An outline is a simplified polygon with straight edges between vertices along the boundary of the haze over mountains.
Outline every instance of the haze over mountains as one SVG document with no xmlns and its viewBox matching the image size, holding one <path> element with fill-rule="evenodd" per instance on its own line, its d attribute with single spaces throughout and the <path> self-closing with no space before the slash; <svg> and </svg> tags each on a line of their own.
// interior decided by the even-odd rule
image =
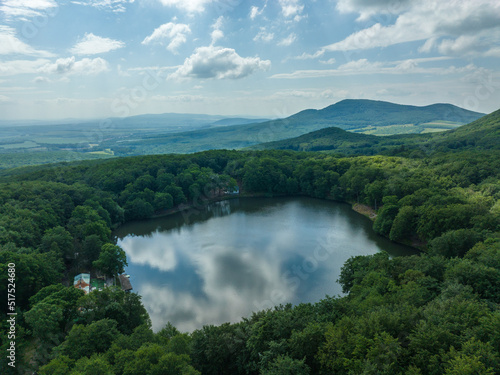
<svg viewBox="0 0 500 375">
<path fill-rule="evenodd" d="M 225 148 L 230 149 L 237 149 L 257 144 L 290 138 L 328 127 L 336 127 L 347 130 L 358 132 L 390 134 L 399 133 L 419 133 L 431 131 L 451 129 L 478 119 L 485 114 L 470 111 L 448 104 L 438 104 L 422 107 L 395 104 L 386 102 L 369 100 L 344 100 L 320 110 L 305 110 L 284 119 L 271 120 L 264 122 L 229 126 L 222 128 L 210 128 L 162 136 L 151 139 L 146 138 L 122 142 L 117 149 L 118 153 L 131 154 L 162 153 L 183 153 Z M 113 146 L 107 144 L 107 149 Z"/>
<path fill-rule="evenodd" d="M 342 101 L 319 110 L 311 109 L 305 110 L 283 119 L 269 120 L 263 119 L 191 114 L 161 114 L 143 115 L 124 118 L 114 118 L 77 123 L 29 126 L 4 126 L 0 128 L 1 137 L 0 148 L 0 166 L 4 168 L 45 163 L 117 156 L 176 153 L 189 153 L 215 149 L 240 149 L 252 146 L 256 148 L 281 148 L 303 150 L 335 150 L 349 154 L 375 152 L 375 145 L 381 146 L 385 150 L 398 144 L 412 142 L 412 136 L 403 139 L 376 136 L 415 133 L 426 133 L 454 129 L 480 118 L 483 114 L 466 110 L 449 104 L 435 104 L 422 107 L 403 105 L 380 101 L 351 99 Z M 268 143 L 301 137 L 300 139 L 273 144 Z M 322 129 L 319 133 L 308 134 Z"/>
</svg>

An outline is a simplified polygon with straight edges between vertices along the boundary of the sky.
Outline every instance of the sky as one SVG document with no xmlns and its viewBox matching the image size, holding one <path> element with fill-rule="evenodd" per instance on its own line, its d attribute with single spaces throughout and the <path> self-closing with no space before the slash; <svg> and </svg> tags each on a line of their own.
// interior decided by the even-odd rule
<svg viewBox="0 0 500 375">
<path fill-rule="evenodd" d="M 150 113 L 198 113 L 236 116 L 285 117 L 304 109 L 320 109 L 344 99 L 363 98 L 415 105 L 449 103 L 475 111 L 490 113 L 500 107 L 500 0 L 488 0 L 203 0 L 0 0 L 0 120 L 122 117 Z"/>
</svg>

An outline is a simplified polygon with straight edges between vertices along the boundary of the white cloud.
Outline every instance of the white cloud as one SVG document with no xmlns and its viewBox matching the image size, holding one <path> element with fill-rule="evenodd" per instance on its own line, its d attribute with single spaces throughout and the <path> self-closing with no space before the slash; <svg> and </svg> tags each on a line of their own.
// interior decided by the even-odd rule
<svg viewBox="0 0 500 375">
<path fill-rule="evenodd" d="M 50 57 L 54 55 L 49 52 L 45 51 L 37 50 L 17 38 L 16 33 L 14 28 L 7 26 L 0 25 L 0 55 L 24 55 L 44 57 Z"/>
<path fill-rule="evenodd" d="M 82 75 L 94 75 L 109 70 L 107 61 L 100 58 L 92 59 L 86 58 L 77 61 L 74 56 L 69 58 L 61 58 L 53 62 L 47 59 L 25 60 L 0 61 L 0 76 L 12 76 L 22 74 L 50 74 L 73 75 L 77 74 Z M 33 80 L 38 83 L 48 79 L 47 78 L 37 77 Z"/>
<path fill-rule="evenodd" d="M 300 0 L 279 0 L 279 3 L 281 7 L 283 16 L 287 18 L 295 17 L 300 15 L 303 11 L 304 9 L 304 5 L 300 4 Z"/>
<path fill-rule="evenodd" d="M 11 98 L 8 97 L 4 95 L 0 95 L 0 104 L 3 104 L 12 102 Z"/>
<path fill-rule="evenodd" d="M 412 59 L 388 62 L 370 62 L 366 59 L 354 60 L 340 66 L 336 69 L 300 70 L 290 73 L 275 74 L 270 78 L 289 79 L 298 79 L 343 76 L 378 74 L 400 75 L 405 74 L 429 74 L 438 75 L 457 74 L 475 71 L 479 68 L 472 64 L 462 67 L 450 66 L 446 68 L 436 67 L 420 67 L 419 64 L 439 60 L 439 58 L 431 58 L 429 59 Z"/>
<path fill-rule="evenodd" d="M 97 36 L 92 33 L 86 33 L 84 37 L 70 49 L 70 53 L 77 55 L 91 55 L 104 53 L 118 49 L 125 47 L 125 42 Z"/>
<path fill-rule="evenodd" d="M 189 13 L 199 13 L 205 11 L 205 5 L 212 3 L 215 0 L 160 0 L 161 3 L 166 6 L 175 7 L 181 10 L 185 11 Z"/>
<path fill-rule="evenodd" d="M 50 83 L 52 82 L 49 78 L 40 76 L 37 76 L 33 81 L 34 83 L 41 84 Z"/>
<path fill-rule="evenodd" d="M 43 66 L 47 65 L 50 61 L 46 59 L 38 59 L 34 60 L 18 60 L 4 61 L 0 61 L 0 76 L 12 76 L 20 74 L 30 74 L 37 73 L 39 69 Z"/>
<path fill-rule="evenodd" d="M 435 49 L 441 54 L 449 56 L 469 57 L 490 56 L 498 56 L 498 52 L 500 41 L 500 27 L 496 33 L 489 30 L 479 33 L 476 35 L 462 35 L 455 39 L 442 39 L 439 43 L 434 41 L 427 49 L 425 44 L 421 48 L 422 51 L 429 52 Z"/>
<path fill-rule="evenodd" d="M 416 28 L 417 25 L 406 24 L 406 31 L 401 25 L 400 18 L 397 22 L 397 25 L 387 26 L 383 26 L 378 23 L 366 29 L 361 30 L 352 34 L 342 41 L 334 43 L 323 48 L 329 51 L 344 51 L 360 49 L 368 49 L 378 47 L 386 47 L 390 45 L 406 42 L 422 40 L 432 35 L 427 31 L 422 28 Z"/>
<path fill-rule="evenodd" d="M 418 49 L 418 52 L 425 53 L 431 52 L 432 49 L 435 48 L 437 40 L 437 38 L 432 37 L 428 39 L 427 39 L 423 45 Z"/>
<path fill-rule="evenodd" d="M 258 16 L 262 14 L 266 6 L 259 10 L 259 7 L 255 6 L 252 6 L 250 12 L 250 18 L 253 20 Z"/>
<path fill-rule="evenodd" d="M 168 103 L 171 102 L 197 102 L 202 101 L 206 98 L 200 95 L 183 94 L 181 95 L 174 95 L 170 96 L 158 95 L 151 97 L 151 100 Z"/>
<path fill-rule="evenodd" d="M 324 53 L 326 51 L 322 50 L 319 50 L 313 54 L 309 54 L 304 52 L 302 55 L 296 56 L 292 58 L 295 60 L 302 60 L 315 59 L 321 57 Z"/>
<path fill-rule="evenodd" d="M 157 43 L 162 44 L 168 43 L 166 49 L 174 53 L 177 53 L 177 49 L 183 44 L 187 41 L 187 35 L 191 33 L 189 25 L 170 22 L 162 25 L 155 29 L 151 35 L 145 38 L 141 43 L 145 45 L 153 43 Z"/>
<path fill-rule="evenodd" d="M 354 60 L 340 66 L 339 66 L 338 70 L 340 71 L 349 72 L 357 72 L 355 71 L 364 72 L 368 72 L 379 69 L 379 68 L 383 66 L 383 63 L 379 62 L 370 62 L 366 59 L 361 59 L 357 60 Z M 406 62 L 401 62 L 404 63 Z"/>
<path fill-rule="evenodd" d="M 212 30 L 211 37 L 212 41 L 212 45 L 216 43 L 217 41 L 218 40 L 224 37 L 224 34 L 221 29 L 222 28 L 223 16 L 220 16 L 212 26 L 213 32 Z"/>
<path fill-rule="evenodd" d="M 262 60 L 257 57 L 242 57 L 236 53 L 235 49 L 212 46 L 197 48 L 193 54 L 185 60 L 183 65 L 170 75 L 170 78 L 228 79 L 238 79 L 246 77 L 259 70 L 267 70 L 271 65 L 270 60 Z"/>
<path fill-rule="evenodd" d="M 289 36 L 281 40 L 278 44 L 280 46 L 289 46 L 295 42 L 296 38 L 297 38 L 295 33 L 291 33 Z"/>
<path fill-rule="evenodd" d="M 265 42 L 269 42 L 274 39 L 274 33 L 271 33 L 267 32 L 265 27 L 261 27 L 259 32 L 253 39 L 253 41 L 257 42 L 260 41 Z"/>
<path fill-rule="evenodd" d="M 92 6 L 99 9 L 104 10 L 109 10 L 113 12 L 126 12 L 126 5 L 130 3 L 134 3 L 135 0 L 86 0 L 84 1 L 72 1 L 72 3 L 87 6 Z"/>
<path fill-rule="evenodd" d="M 476 52 L 480 46 L 479 38 L 474 36 L 461 36 L 454 40 L 450 39 L 446 39 L 442 40 L 438 48 L 440 53 L 446 55 L 461 55 L 466 54 L 472 52 Z"/>
<path fill-rule="evenodd" d="M 157 66 L 139 67 L 131 68 L 127 69 L 127 72 L 137 72 L 140 74 L 148 74 L 156 72 L 160 75 L 167 71 L 175 69 L 179 69 L 180 65 L 176 66 Z"/>
<path fill-rule="evenodd" d="M 294 89 L 290 90 L 287 90 L 275 92 L 271 97 L 274 98 L 300 98 L 320 100 L 321 99 L 330 99 L 336 97 L 338 97 L 338 93 L 334 93 L 331 89 L 321 90 L 315 89 L 311 89 L 299 90 Z"/>
<path fill-rule="evenodd" d="M 7 19 L 14 18 L 19 18 L 23 20 L 27 20 L 28 18 L 32 18 L 37 16 L 41 16 L 45 13 L 50 15 L 54 13 L 56 8 L 57 10 L 58 4 L 53 0 L 3 0 L 0 6 L 0 10 L 4 15 Z"/>
<path fill-rule="evenodd" d="M 496 57 L 500 57 L 500 47 L 494 47 L 488 50 L 488 51 L 484 53 L 484 56 Z"/>
<path fill-rule="evenodd" d="M 358 21 L 364 21 L 375 14 L 399 14 L 406 10 L 412 2 L 408 0 L 339 0 L 337 4 L 337 9 L 342 13 L 350 13 L 355 12 L 360 14 Z"/>
<path fill-rule="evenodd" d="M 327 60 L 320 60 L 319 62 L 323 64 L 329 65 L 333 65 L 336 61 L 336 59 L 335 58 L 331 58 Z"/>
<path fill-rule="evenodd" d="M 76 61 L 75 57 L 70 57 L 68 58 L 62 58 L 58 59 L 53 63 L 49 63 L 39 68 L 37 71 L 43 73 L 75 75 L 95 75 L 105 71 L 109 70 L 107 61 L 101 58 L 96 58 L 92 59 L 86 58 Z"/>
<path fill-rule="evenodd" d="M 177 266 L 178 262 L 175 247 L 167 242 L 162 242 L 156 241 L 148 243 L 149 237 L 125 237 L 120 244 L 126 251 L 130 263 L 144 265 L 148 265 L 149 267 L 163 271 L 173 271 Z"/>
<path fill-rule="evenodd" d="M 130 75 L 131 74 L 127 72 L 127 71 L 123 69 L 121 65 L 118 65 L 117 68 L 118 75 L 124 77 L 129 77 Z"/>
<path fill-rule="evenodd" d="M 488 38 L 490 43 L 500 43 L 500 2 L 493 0 L 470 0 L 437 2 L 433 0 L 423 0 L 418 2 L 400 1 L 398 7 L 391 9 L 386 7 L 392 2 L 385 0 L 375 1 L 370 11 L 377 13 L 394 13 L 399 15 L 393 24 L 385 25 L 378 23 L 354 33 L 343 40 L 326 46 L 325 49 L 331 51 L 343 51 L 381 47 L 385 47 L 396 44 L 422 40 L 427 42 L 420 48 L 421 52 L 431 51 L 437 44 L 435 39 L 445 37 L 452 38 L 441 47 L 441 51 L 456 53 L 464 52 L 469 54 L 470 48 L 470 37 Z M 359 12 L 363 16 L 367 0 L 345 0 L 338 3 L 339 9 Z M 495 36 L 491 41 L 491 34 Z"/>
</svg>

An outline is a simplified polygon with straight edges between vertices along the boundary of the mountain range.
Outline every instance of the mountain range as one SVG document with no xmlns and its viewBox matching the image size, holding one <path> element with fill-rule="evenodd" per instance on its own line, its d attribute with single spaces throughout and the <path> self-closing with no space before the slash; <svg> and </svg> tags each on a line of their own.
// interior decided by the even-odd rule
<svg viewBox="0 0 500 375">
<path fill-rule="evenodd" d="M 484 114 L 463 109 L 450 104 L 436 104 L 422 107 L 396 104 L 382 101 L 348 99 L 337 103 L 320 110 L 309 109 L 297 113 L 287 118 L 247 124 L 208 128 L 171 134 L 147 136 L 121 142 L 121 144 L 105 144 L 101 146 L 115 150 L 119 155 L 197 152 L 212 149 L 238 149 L 262 143 L 282 140 L 295 137 L 329 127 L 335 127 L 353 132 L 373 134 L 418 133 L 424 133 L 440 130 L 452 129 L 480 118 Z"/>
</svg>

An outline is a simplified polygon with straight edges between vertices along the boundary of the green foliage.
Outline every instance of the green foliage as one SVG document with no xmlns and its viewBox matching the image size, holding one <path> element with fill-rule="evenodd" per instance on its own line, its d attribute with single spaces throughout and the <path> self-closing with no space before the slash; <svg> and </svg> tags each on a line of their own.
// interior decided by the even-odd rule
<svg viewBox="0 0 500 375">
<path fill-rule="evenodd" d="M 82 321 L 88 324 L 94 321 L 105 319 L 111 319 L 118 323 L 117 327 L 119 331 L 125 334 L 131 334 L 135 328 L 144 324 L 150 326 L 150 319 L 144 307 L 140 301 L 141 297 L 134 293 L 127 293 L 116 287 L 108 287 L 101 291 L 96 291 L 84 296 L 79 300 L 78 304 Z"/>
<path fill-rule="evenodd" d="M 94 267 L 105 275 L 114 277 L 116 275 L 124 272 L 124 267 L 127 266 L 126 254 L 119 246 L 107 243 L 102 246 L 101 251 L 97 260 L 92 263 Z"/>
<path fill-rule="evenodd" d="M 261 370 L 260 374 L 265 375 L 309 375 L 310 371 L 306 364 L 305 364 L 303 360 L 295 360 L 287 356 L 279 356 L 276 360 L 269 365 L 268 369 L 264 370 Z"/>
<path fill-rule="evenodd" d="M 29 298 L 35 294 L 44 287 L 52 284 L 57 283 L 61 280 L 63 268 L 62 261 L 57 255 L 51 252 L 40 254 L 28 254 L 18 253 L 11 251 L 0 251 L 0 296 L 7 302 L 8 272 L 8 263 L 15 263 L 16 277 L 16 305 L 25 310 L 28 306 Z M 6 313 L 7 304 L 3 304 L 0 308 L 2 313 Z"/>
<path fill-rule="evenodd" d="M 60 327 L 63 320 L 63 309 L 59 306 L 45 302 L 41 302 L 37 304 L 29 311 L 25 315 L 26 321 L 32 330 L 33 336 L 43 341 L 47 341 L 51 344 L 53 343 L 58 344 L 61 336 L 61 329 Z"/>
<path fill-rule="evenodd" d="M 74 249 L 73 238 L 69 232 L 65 228 L 61 226 L 57 226 L 57 227 L 49 229 L 45 232 L 42 238 L 40 248 L 41 252 L 47 252 L 51 251 L 61 256 L 65 259 L 70 259 L 74 253 Z"/>
<path fill-rule="evenodd" d="M 402 241 L 411 238 L 414 234 L 416 230 L 416 225 L 418 216 L 416 210 L 411 206 L 403 206 L 398 212 L 396 216 L 393 221 L 389 234 L 389 238 L 394 241 Z"/>
<path fill-rule="evenodd" d="M 66 375 L 70 373 L 70 369 L 74 366 L 74 360 L 69 357 L 64 355 L 61 355 L 56 358 L 46 365 L 39 368 L 38 373 L 41 375 Z"/>
<path fill-rule="evenodd" d="M 146 218 L 151 217 L 154 211 L 153 206 L 148 202 L 140 198 L 136 198 L 135 200 L 127 202 L 125 206 L 125 218 L 127 221 L 132 220 L 138 220 Z"/>
<path fill-rule="evenodd" d="M 156 211 L 161 210 L 169 209 L 173 207 L 173 198 L 171 194 L 167 193 L 157 193 L 156 192 L 153 206 Z"/>
<path fill-rule="evenodd" d="M 81 244 L 81 250 L 78 259 L 81 259 L 80 265 L 83 269 L 90 268 L 93 262 L 97 260 L 100 256 L 103 245 L 102 241 L 98 235 L 93 234 L 85 237 Z"/>
<path fill-rule="evenodd" d="M 56 284 L 43 288 L 34 296 L 30 298 L 31 309 L 24 314 L 24 318 L 29 328 L 31 328 L 31 336 L 36 340 L 38 348 L 34 360 L 41 364 L 46 363 L 46 360 L 50 358 L 50 354 L 53 348 L 62 342 L 74 323 L 78 318 L 77 308 L 79 299 L 83 295 L 83 291 L 72 287 L 65 287 Z"/>
<path fill-rule="evenodd" d="M 247 351 L 245 347 L 246 341 L 246 332 L 242 330 L 242 325 L 232 325 L 226 323 L 217 327 L 213 326 L 204 326 L 202 329 L 196 330 L 192 333 L 192 348 L 191 355 L 193 359 L 193 366 L 199 371 L 204 374 L 228 374 L 242 373 L 245 368 L 245 363 L 248 357 Z M 234 355 L 238 352 L 238 356 Z"/>
<path fill-rule="evenodd" d="M 455 257 L 457 256 L 462 257 L 478 242 L 482 239 L 482 235 L 474 230 L 468 229 L 459 229 L 457 230 L 449 231 L 429 242 L 429 253 L 435 255 L 441 255 L 447 257 Z"/>
<path fill-rule="evenodd" d="M 316 359 L 316 355 L 319 349 L 323 344 L 325 340 L 325 333 L 329 327 L 329 323 L 310 322 L 302 331 L 297 330 L 293 332 L 289 340 L 289 352 L 292 358 L 303 358 L 303 362 L 310 368 L 312 373 L 318 373 L 320 366 Z"/>
<path fill-rule="evenodd" d="M 384 205 L 379 211 L 377 217 L 373 226 L 374 231 L 380 234 L 385 235 L 389 235 L 391 231 L 394 221 L 399 211 L 398 205 Z"/>
<path fill-rule="evenodd" d="M 188 355 L 183 354 L 179 355 L 168 351 L 163 347 L 156 344 L 149 343 L 144 345 L 136 351 L 130 361 L 124 365 L 123 374 L 128 375 L 142 374 L 147 375 L 198 375 L 201 374 L 190 365 L 190 359 Z"/>
<path fill-rule="evenodd" d="M 65 340 L 57 350 L 60 353 L 76 360 L 90 355 L 94 353 L 104 353 L 111 345 L 111 344 L 118 334 L 117 325 L 116 321 L 109 319 L 103 319 L 94 322 L 87 326 L 78 324 L 73 326 Z"/>
<path fill-rule="evenodd" d="M 490 300 L 497 303 L 500 303 L 500 269 L 486 266 L 483 264 L 473 262 L 467 259 L 463 259 L 450 264 L 450 268 L 446 272 L 446 278 L 449 279 L 454 280 L 462 284 L 471 286 L 474 292 L 478 294 L 484 299 Z"/>
<path fill-rule="evenodd" d="M 114 375 L 112 368 L 108 362 L 100 355 L 93 354 L 90 358 L 84 357 L 80 358 L 74 365 L 74 370 L 69 375 Z"/>
</svg>

